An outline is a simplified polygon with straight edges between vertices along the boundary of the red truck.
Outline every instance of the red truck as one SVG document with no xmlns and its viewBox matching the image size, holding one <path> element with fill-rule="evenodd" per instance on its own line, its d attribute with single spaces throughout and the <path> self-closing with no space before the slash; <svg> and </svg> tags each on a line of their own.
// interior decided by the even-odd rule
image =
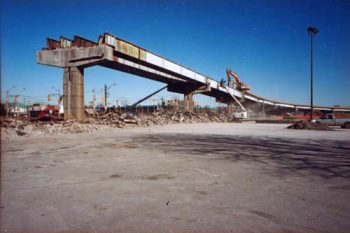
<svg viewBox="0 0 350 233">
<path fill-rule="evenodd" d="M 29 110 L 30 121 L 31 120 L 39 120 L 43 121 L 56 119 L 55 120 L 63 119 L 62 118 L 59 113 L 59 109 L 57 106 L 53 105 L 49 105 L 33 104 L 33 105 Z"/>
</svg>

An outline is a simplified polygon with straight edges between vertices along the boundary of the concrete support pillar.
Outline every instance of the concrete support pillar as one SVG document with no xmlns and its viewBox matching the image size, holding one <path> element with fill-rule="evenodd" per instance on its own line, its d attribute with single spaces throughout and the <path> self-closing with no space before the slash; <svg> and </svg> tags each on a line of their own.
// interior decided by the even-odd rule
<svg viewBox="0 0 350 233">
<path fill-rule="evenodd" d="M 184 94 L 184 111 L 187 111 L 192 112 L 194 108 L 193 93 L 188 93 L 190 94 Z"/>
<path fill-rule="evenodd" d="M 231 103 L 227 103 L 227 112 L 229 116 L 233 115 L 233 114 L 235 110 L 235 106 L 233 102 L 229 102 Z"/>
<path fill-rule="evenodd" d="M 266 117 L 266 113 L 264 101 L 262 104 L 262 112 L 261 117 Z"/>
<path fill-rule="evenodd" d="M 64 68 L 64 79 L 63 90 L 64 94 L 63 98 L 64 110 L 64 120 L 72 120 L 83 121 L 85 116 L 84 111 L 84 69 L 80 67 L 70 67 L 68 68 Z"/>
</svg>

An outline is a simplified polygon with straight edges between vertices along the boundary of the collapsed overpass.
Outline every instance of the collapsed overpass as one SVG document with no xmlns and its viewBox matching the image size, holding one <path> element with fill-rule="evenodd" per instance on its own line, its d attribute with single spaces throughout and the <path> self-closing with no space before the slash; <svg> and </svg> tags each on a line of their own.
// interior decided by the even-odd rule
<svg viewBox="0 0 350 233">
<path fill-rule="evenodd" d="M 193 99 L 193 95 L 198 93 L 213 97 L 218 101 L 230 105 L 234 103 L 234 99 L 244 100 L 244 105 L 259 104 L 275 108 L 281 108 L 293 110 L 308 110 L 311 106 L 287 103 L 267 99 L 254 94 L 251 92 L 242 92 L 225 85 L 222 85 L 217 81 L 209 77 L 185 67 L 147 50 L 108 33 L 101 34 L 96 42 L 78 36 L 74 36 L 73 41 L 62 36 L 57 40 L 48 38 L 47 43 L 45 48 L 37 53 L 37 62 L 40 64 L 64 68 L 63 100 L 64 104 L 65 119 L 69 119 L 84 120 L 84 69 L 93 66 L 97 65 L 125 72 L 164 83 L 167 83 L 167 91 L 184 94 L 185 111 L 192 111 L 194 106 Z M 343 111 L 350 112 L 350 108 L 332 107 L 315 106 L 314 110 L 337 111 Z"/>
</svg>

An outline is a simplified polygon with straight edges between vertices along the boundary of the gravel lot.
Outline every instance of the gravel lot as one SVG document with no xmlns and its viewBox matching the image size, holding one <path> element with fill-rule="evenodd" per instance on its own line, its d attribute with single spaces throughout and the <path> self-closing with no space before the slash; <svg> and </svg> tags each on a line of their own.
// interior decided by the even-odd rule
<svg viewBox="0 0 350 233">
<path fill-rule="evenodd" d="M 208 124 L 182 124 L 145 128 L 113 129 L 91 133 L 44 135 L 36 135 L 32 137 L 7 139 L 2 141 L 1 180 L 1 232 L 33 232 L 37 233 L 60 232 L 199 232 L 308 232 L 350 232 L 350 130 L 336 129 L 329 131 L 292 130 L 281 124 L 261 124 L 245 123 L 239 124 L 212 123 Z"/>
</svg>

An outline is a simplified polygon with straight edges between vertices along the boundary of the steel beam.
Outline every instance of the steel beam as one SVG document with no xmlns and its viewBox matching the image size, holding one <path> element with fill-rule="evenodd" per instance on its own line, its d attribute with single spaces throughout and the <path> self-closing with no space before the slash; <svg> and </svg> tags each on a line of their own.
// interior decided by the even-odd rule
<svg viewBox="0 0 350 233">
<path fill-rule="evenodd" d="M 130 106 L 134 107 L 146 100 L 156 94 L 160 92 L 166 88 L 168 87 L 166 86 L 163 87 L 156 91 L 148 95 L 135 103 Z"/>
</svg>

